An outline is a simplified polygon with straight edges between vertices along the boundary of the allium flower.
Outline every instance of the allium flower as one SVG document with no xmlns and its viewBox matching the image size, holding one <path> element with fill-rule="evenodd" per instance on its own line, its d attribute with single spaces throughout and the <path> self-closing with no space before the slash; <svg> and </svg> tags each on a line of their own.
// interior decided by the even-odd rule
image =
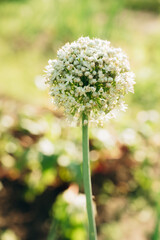
<svg viewBox="0 0 160 240">
<path fill-rule="evenodd" d="M 96 226 L 93 211 L 92 195 L 90 171 L 89 160 L 89 149 L 88 126 L 88 120 L 94 122 L 102 123 L 105 119 L 113 117 L 115 110 L 125 110 L 126 106 L 123 99 L 128 92 L 133 92 L 134 79 L 134 75 L 130 70 L 129 62 L 127 57 L 120 48 L 114 48 L 110 46 L 110 42 L 97 39 L 91 39 L 88 37 L 80 37 L 77 41 L 70 44 L 68 43 L 59 50 L 57 54 L 57 59 L 53 60 L 49 60 L 49 64 L 46 68 L 46 83 L 48 83 L 50 88 L 50 95 L 53 96 L 55 105 L 59 107 L 63 107 L 67 117 L 77 123 L 82 119 L 82 139 L 83 161 L 83 175 L 84 187 L 86 198 L 86 202 L 89 230 L 89 240 L 97 240 Z"/>
<path fill-rule="evenodd" d="M 88 116 L 90 121 L 95 122 L 101 122 L 106 119 L 113 117 L 114 110 L 125 110 L 126 106 L 123 99 L 125 94 L 134 91 L 133 86 L 135 84 L 134 79 L 134 74 L 130 71 L 130 67 L 128 59 L 121 49 L 110 46 L 110 42 L 98 39 L 91 39 L 88 37 L 81 37 L 75 42 L 65 44 L 57 53 L 57 59 L 53 60 L 49 60 L 49 64 L 46 68 L 46 74 L 45 78 L 50 88 L 50 95 L 53 96 L 54 102 L 56 106 L 64 108 L 65 113 L 68 118 L 77 122 L 80 120 L 83 112 Z"/>
</svg>

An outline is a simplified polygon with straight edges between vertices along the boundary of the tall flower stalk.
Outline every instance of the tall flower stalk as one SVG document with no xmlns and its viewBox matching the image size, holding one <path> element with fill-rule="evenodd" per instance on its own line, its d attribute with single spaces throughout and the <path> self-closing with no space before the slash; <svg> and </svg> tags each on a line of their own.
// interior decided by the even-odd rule
<svg viewBox="0 0 160 240">
<path fill-rule="evenodd" d="M 82 135 L 83 157 L 83 171 L 84 187 L 86 196 L 87 210 L 89 226 L 89 240 L 96 240 L 96 230 L 94 217 L 93 213 L 92 196 L 89 157 L 88 134 L 88 123 L 91 122 L 98 124 L 102 124 L 106 120 L 116 116 L 117 111 L 126 109 L 126 105 L 124 101 L 124 96 L 129 92 L 133 92 L 134 90 L 133 85 L 135 84 L 134 79 L 134 75 L 130 70 L 130 65 L 127 57 L 120 48 L 115 48 L 110 45 L 110 42 L 99 39 L 91 39 L 88 37 L 82 37 L 74 42 L 65 44 L 57 53 L 57 58 L 53 60 L 49 60 L 49 64 L 46 68 L 46 74 L 45 76 L 46 82 L 49 86 L 50 90 L 50 94 L 53 98 L 54 103 L 58 108 L 62 107 L 68 120 L 76 124 L 80 124 L 82 120 Z"/>
<path fill-rule="evenodd" d="M 89 147 L 88 128 L 88 123 L 86 124 L 83 123 L 87 120 L 88 122 L 88 116 L 83 113 L 82 116 L 82 140 L 83 158 L 83 177 L 84 187 L 86 198 L 86 202 L 88 218 L 89 232 L 89 239 L 92 240 L 96 240 L 97 238 L 96 227 L 93 210 L 92 197 L 92 191 L 90 171 L 89 152 Z"/>
</svg>

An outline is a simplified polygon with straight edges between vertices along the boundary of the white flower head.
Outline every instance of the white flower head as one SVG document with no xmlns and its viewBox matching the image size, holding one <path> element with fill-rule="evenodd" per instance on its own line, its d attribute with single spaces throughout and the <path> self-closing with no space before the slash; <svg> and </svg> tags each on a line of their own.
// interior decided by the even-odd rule
<svg viewBox="0 0 160 240">
<path fill-rule="evenodd" d="M 49 60 L 49 64 L 46 68 L 46 72 L 45 79 L 50 89 L 50 95 L 53 96 L 54 102 L 57 107 L 63 107 L 66 115 L 68 119 L 72 119 L 78 123 L 81 118 L 82 113 L 85 112 L 91 122 L 100 122 L 114 116 L 115 110 L 123 110 L 126 106 L 123 100 L 124 95 L 134 90 L 133 85 L 135 84 L 134 75 L 130 70 L 129 62 L 127 57 L 120 48 L 115 48 L 111 46 L 109 41 L 105 41 L 100 39 L 91 39 L 88 37 L 81 37 L 76 41 L 64 45 L 57 53 L 57 59 L 53 60 Z"/>
</svg>

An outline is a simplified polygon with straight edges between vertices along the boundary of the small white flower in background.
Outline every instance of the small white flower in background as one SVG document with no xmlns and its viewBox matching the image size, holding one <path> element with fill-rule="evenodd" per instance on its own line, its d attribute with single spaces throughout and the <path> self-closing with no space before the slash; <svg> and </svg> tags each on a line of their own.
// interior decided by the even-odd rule
<svg viewBox="0 0 160 240">
<path fill-rule="evenodd" d="M 54 150 L 54 146 L 47 138 L 43 138 L 39 141 L 38 145 L 39 149 L 39 151 L 48 156 L 52 155 L 53 154 L 55 149 Z"/>
<path fill-rule="evenodd" d="M 77 185 L 75 184 L 71 184 L 68 189 L 64 191 L 63 195 L 63 199 L 69 204 L 68 209 L 69 213 L 71 213 L 77 211 L 78 213 L 78 211 L 83 214 L 84 213 L 86 213 L 86 198 L 84 194 L 79 193 L 79 189 Z M 93 199 L 92 201 L 93 207 L 93 212 L 95 217 L 97 213 L 96 205 Z"/>
<path fill-rule="evenodd" d="M 3 234 L 2 232 L 1 239 L 2 240 L 19 240 L 19 239 L 13 231 L 9 229 L 7 229 Z"/>
<path fill-rule="evenodd" d="M 38 89 L 42 90 L 42 91 L 46 89 L 46 85 L 45 84 L 42 76 L 36 76 L 35 80 L 35 84 Z"/>
<path fill-rule="evenodd" d="M 81 37 L 75 42 L 65 44 L 57 53 L 57 59 L 53 60 L 49 60 L 49 64 L 46 68 L 46 72 L 45 79 L 50 89 L 50 95 L 54 97 L 54 102 L 57 107 L 63 107 L 66 115 L 69 119 L 78 123 L 81 118 L 83 110 L 89 118 L 89 121 L 98 123 L 102 123 L 106 119 L 114 117 L 115 110 L 125 110 L 126 106 L 123 100 L 124 95 L 134 91 L 133 85 L 135 84 L 134 75 L 130 70 L 129 62 L 127 57 L 120 48 L 115 48 L 110 46 L 110 42 L 98 39 L 91 39 L 88 37 Z"/>
</svg>

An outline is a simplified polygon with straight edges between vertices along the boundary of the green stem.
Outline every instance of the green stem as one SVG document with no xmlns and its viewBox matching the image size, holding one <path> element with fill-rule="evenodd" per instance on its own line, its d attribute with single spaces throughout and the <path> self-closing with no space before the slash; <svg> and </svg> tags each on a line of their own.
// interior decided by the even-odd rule
<svg viewBox="0 0 160 240">
<path fill-rule="evenodd" d="M 97 236 L 96 229 L 95 221 L 93 213 L 92 196 L 91 179 L 90 172 L 89 153 L 89 148 L 88 129 L 88 123 L 86 124 L 84 124 L 84 120 L 87 120 L 88 122 L 88 116 L 83 113 L 82 118 L 82 139 L 83 157 L 83 175 L 84 187 L 86 198 L 87 212 L 88 216 L 89 232 L 89 240 L 97 240 Z"/>
</svg>

